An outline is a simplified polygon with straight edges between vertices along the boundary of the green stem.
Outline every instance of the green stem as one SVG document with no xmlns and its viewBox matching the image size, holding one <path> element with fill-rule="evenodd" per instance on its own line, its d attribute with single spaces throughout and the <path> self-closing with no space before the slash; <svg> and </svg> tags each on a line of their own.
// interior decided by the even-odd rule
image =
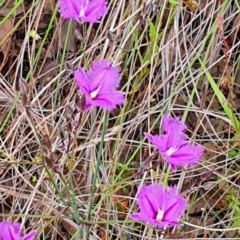
<svg viewBox="0 0 240 240">
<path fill-rule="evenodd" d="M 167 168 L 166 174 L 165 174 L 163 183 L 166 188 L 168 185 L 168 179 L 170 172 L 171 169 L 169 165 Z"/>
<path fill-rule="evenodd" d="M 91 191 L 91 196 L 88 209 L 88 218 L 87 216 L 88 221 L 90 221 L 92 213 L 92 209 L 94 197 L 94 194 L 96 190 L 96 186 L 97 178 L 99 170 L 100 163 L 102 154 L 102 152 L 104 141 L 105 134 L 108 120 L 108 112 L 109 111 L 105 110 L 104 117 L 103 128 L 101 138 L 100 146 L 97 157 L 97 163 L 94 172 Z"/>
<path fill-rule="evenodd" d="M 20 0 L 20 1 L 15 3 L 15 4 L 11 10 L 9 12 L 0 22 L 0 26 L 4 24 L 6 20 L 10 18 L 12 14 L 14 14 L 17 10 L 20 5 L 24 2 L 24 0 Z M 0 3 L 2 5 L 0 5 L 1 7 L 4 2 L 2 3 Z"/>
<path fill-rule="evenodd" d="M 61 72 L 63 69 L 63 68 L 66 54 L 68 42 L 70 36 L 70 32 L 72 27 L 72 20 L 70 20 L 68 26 L 66 38 L 64 44 L 63 52 L 61 60 L 61 62 L 59 71 Z M 54 110 L 57 104 L 59 89 L 60 83 L 60 79 L 62 78 L 58 77 L 57 82 L 56 91 L 54 97 L 53 108 Z"/>
<path fill-rule="evenodd" d="M 49 177 L 52 184 L 53 184 L 56 191 L 59 197 L 63 203 L 63 204 L 67 205 L 67 204 L 64 198 L 63 197 L 61 192 L 54 180 L 48 168 L 44 162 L 43 165 L 43 166 L 48 175 L 48 177 Z"/>
</svg>

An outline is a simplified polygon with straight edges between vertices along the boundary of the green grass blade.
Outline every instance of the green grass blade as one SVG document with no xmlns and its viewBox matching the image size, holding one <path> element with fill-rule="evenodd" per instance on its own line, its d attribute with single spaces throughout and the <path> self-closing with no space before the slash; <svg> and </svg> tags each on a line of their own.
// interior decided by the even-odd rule
<svg viewBox="0 0 240 240">
<path fill-rule="evenodd" d="M 198 59 L 200 63 L 201 67 L 204 71 L 207 78 L 212 88 L 225 112 L 229 119 L 232 123 L 234 127 L 236 130 L 240 130 L 240 124 L 233 112 L 232 108 L 229 105 L 228 101 L 223 94 L 217 85 L 209 72 L 206 68 L 201 59 Z"/>
</svg>

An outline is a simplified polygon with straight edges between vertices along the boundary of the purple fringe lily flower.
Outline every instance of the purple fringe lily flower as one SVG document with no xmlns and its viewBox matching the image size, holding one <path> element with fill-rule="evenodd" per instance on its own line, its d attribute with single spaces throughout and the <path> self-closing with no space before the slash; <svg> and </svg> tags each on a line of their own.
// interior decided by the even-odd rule
<svg viewBox="0 0 240 240">
<path fill-rule="evenodd" d="M 157 184 L 156 183 L 143 187 L 140 191 L 137 202 L 140 209 L 140 212 L 132 214 L 130 217 L 134 220 L 146 222 L 148 224 L 162 228 L 167 227 L 171 227 L 180 225 L 179 219 L 183 216 L 185 211 L 187 207 L 187 203 L 186 199 L 180 196 L 176 187 L 172 187 L 165 189 L 163 185 Z"/>
<path fill-rule="evenodd" d="M 155 146 L 156 146 L 159 151 L 166 161 L 170 166 L 173 171 L 177 171 L 176 170 L 178 166 L 185 166 L 189 164 L 191 166 L 199 161 L 203 153 L 203 149 L 201 146 L 197 146 L 190 144 L 185 133 L 183 132 L 186 128 L 186 125 L 178 119 L 171 118 L 167 116 L 163 116 L 163 128 L 166 134 L 160 135 L 155 136 L 148 133 L 145 133 L 146 138 Z"/>
<path fill-rule="evenodd" d="M 64 19 L 73 19 L 77 21 L 80 20 L 83 22 L 96 23 L 103 16 L 107 13 L 108 9 L 106 0 L 60 0 L 59 6 L 59 10 L 61 14 Z"/>
<path fill-rule="evenodd" d="M 117 88 L 120 81 L 119 68 L 111 66 L 106 59 L 100 60 L 93 63 L 92 70 L 86 72 L 83 68 L 77 69 L 79 70 L 74 71 L 74 76 L 76 80 L 76 83 L 79 88 L 84 94 L 86 104 L 85 109 L 87 110 L 91 108 L 91 106 L 97 106 L 103 108 L 107 108 L 109 111 L 113 109 L 118 105 L 124 104 L 125 100 L 124 93 L 120 91 L 116 91 L 116 87 Z"/>
<path fill-rule="evenodd" d="M 37 231 L 32 231 L 28 233 L 28 234 L 23 237 L 21 235 L 21 231 L 20 224 L 16 223 L 11 223 L 7 221 L 4 221 L 0 223 L 0 239 L 3 240 L 32 240 L 35 238 L 36 232 Z"/>
</svg>

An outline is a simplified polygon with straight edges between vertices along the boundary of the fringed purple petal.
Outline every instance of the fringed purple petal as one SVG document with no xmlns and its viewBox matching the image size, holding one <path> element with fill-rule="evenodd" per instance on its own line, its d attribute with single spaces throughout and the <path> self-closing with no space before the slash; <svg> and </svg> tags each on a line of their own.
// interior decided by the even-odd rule
<svg viewBox="0 0 240 240">
<path fill-rule="evenodd" d="M 166 221 L 173 221 L 178 222 L 181 217 L 184 213 L 187 207 L 187 203 L 186 199 L 185 199 L 179 195 L 176 185 L 175 187 L 169 188 L 166 192 L 166 196 L 164 200 L 165 202 L 165 211 L 163 220 Z"/>
<path fill-rule="evenodd" d="M 86 98 L 86 105 L 91 106 L 89 105 L 97 106 L 99 107 L 108 109 L 110 111 L 116 108 L 118 106 L 116 105 L 121 105 L 125 103 L 124 94 L 123 92 L 116 91 L 109 94 L 102 94 L 98 95 L 95 99 L 92 99 Z"/>
<path fill-rule="evenodd" d="M 153 226 L 156 226 L 156 222 L 154 218 L 149 217 L 143 213 L 139 212 L 140 213 L 135 213 L 130 215 L 130 217 L 132 220 L 144 222 Z"/>
<path fill-rule="evenodd" d="M 177 166 L 184 166 L 189 165 L 191 166 L 195 164 L 199 161 L 203 154 L 203 148 L 200 146 L 196 146 L 190 144 L 190 143 L 186 143 L 183 145 L 175 152 L 170 156 L 166 156 L 168 155 L 164 154 L 165 160 L 172 166 L 174 166 L 172 170 L 175 171 Z"/>
<path fill-rule="evenodd" d="M 182 132 L 186 129 L 186 127 L 185 123 L 184 123 L 177 118 L 173 118 L 166 115 L 163 115 L 163 130 L 167 133 L 174 131 L 175 133 L 175 134 L 179 135 L 179 133 L 181 138 L 186 139 L 186 135 Z"/>
<path fill-rule="evenodd" d="M 84 70 L 84 69 L 81 68 L 77 70 L 73 73 L 76 80 L 76 83 L 79 88 L 84 94 L 89 95 L 90 93 L 90 83 L 91 83 L 86 74 Z"/>
<path fill-rule="evenodd" d="M 161 153 L 165 152 L 169 147 L 170 144 L 168 143 L 169 139 L 167 135 L 152 135 L 148 133 L 144 133 L 146 138 L 147 138 L 149 142 L 155 146 L 159 151 Z"/>
<path fill-rule="evenodd" d="M 26 235 L 24 236 L 22 240 L 33 240 L 34 239 L 36 235 L 36 231 L 32 231 L 30 232 Z"/>
<path fill-rule="evenodd" d="M 7 221 L 4 221 L 0 223 L 0 239 L 7 240 L 33 240 L 36 234 L 36 231 L 32 231 L 25 236 L 23 237 L 21 237 L 21 231 L 20 224 L 16 223 L 11 223 Z"/>
<path fill-rule="evenodd" d="M 89 3 L 85 9 L 85 13 L 81 18 L 81 20 L 84 22 L 94 23 L 98 22 L 99 19 L 106 14 L 108 10 L 107 6 L 107 2 L 104 0 L 94 0 L 90 2 Z"/>
<path fill-rule="evenodd" d="M 59 4 L 59 11 L 61 15 L 64 19 L 71 19 L 78 20 L 79 18 L 80 11 L 81 5 L 81 1 L 73 0 L 61 0 Z"/>
<path fill-rule="evenodd" d="M 101 87 L 100 92 L 104 92 L 106 93 L 114 91 L 117 88 L 120 81 L 120 73 L 119 75 L 120 70 L 118 67 L 114 67 L 110 65 L 110 64 L 107 60 L 103 59 L 93 63 L 93 65 L 92 70 L 91 70 L 87 73 L 88 77 L 92 80 L 91 88 L 97 88 L 95 87 L 101 85 Z"/>
<path fill-rule="evenodd" d="M 5 221 L 0 223 L 0 239 L 15 240 L 21 240 L 20 235 L 20 230 L 21 232 L 20 225 L 21 224 L 13 224 L 7 221 Z"/>
</svg>

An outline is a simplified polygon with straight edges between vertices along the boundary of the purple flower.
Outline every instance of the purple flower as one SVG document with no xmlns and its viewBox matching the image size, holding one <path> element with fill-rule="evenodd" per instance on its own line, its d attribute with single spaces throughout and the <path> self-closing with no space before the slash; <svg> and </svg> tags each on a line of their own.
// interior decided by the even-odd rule
<svg viewBox="0 0 240 240">
<path fill-rule="evenodd" d="M 120 80 L 119 68 L 113 67 L 109 64 L 107 60 L 100 60 L 94 63 L 91 71 L 85 72 L 84 68 L 77 69 L 79 70 L 74 71 L 74 76 L 76 80 L 77 85 L 82 92 L 84 93 L 86 105 L 85 108 L 87 111 L 92 106 L 96 106 L 110 110 L 114 109 L 118 105 L 125 103 L 124 93 L 120 91 L 116 91 Z"/>
<path fill-rule="evenodd" d="M 59 10 L 61 14 L 64 19 L 73 19 L 77 21 L 80 19 L 82 22 L 97 23 L 100 18 L 106 14 L 108 10 L 107 6 L 107 2 L 104 0 L 91 0 L 93 1 L 85 0 L 60 0 L 59 6 Z"/>
<path fill-rule="evenodd" d="M 28 234 L 23 237 L 22 238 L 21 233 L 20 224 L 16 223 L 11 223 L 7 221 L 4 221 L 0 223 L 0 239 L 3 240 L 33 240 L 36 234 L 36 231 L 32 231 L 28 233 Z"/>
<path fill-rule="evenodd" d="M 163 128 L 166 134 L 154 136 L 148 133 L 145 133 L 146 138 L 154 145 L 156 146 L 161 154 L 165 159 L 170 166 L 173 171 L 177 171 L 176 170 L 178 166 L 185 166 L 189 164 L 191 166 L 199 161 L 203 153 L 203 148 L 200 146 L 196 146 L 191 144 L 186 140 L 187 136 L 182 131 L 186 129 L 186 125 L 178 119 L 174 119 L 164 115 L 163 120 Z"/>
<path fill-rule="evenodd" d="M 186 199 L 180 196 L 176 187 L 172 187 L 165 189 L 163 185 L 157 184 L 152 184 L 142 188 L 140 191 L 137 202 L 140 208 L 140 212 L 132 214 L 131 216 L 132 220 L 143 221 L 153 226 L 157 226 L 161 228 L 166 227 L 170 227 L 180 225 L 179 220 L 181 216 L 183 216 L 187 206 L 187 202 Z"/>
</svg>

